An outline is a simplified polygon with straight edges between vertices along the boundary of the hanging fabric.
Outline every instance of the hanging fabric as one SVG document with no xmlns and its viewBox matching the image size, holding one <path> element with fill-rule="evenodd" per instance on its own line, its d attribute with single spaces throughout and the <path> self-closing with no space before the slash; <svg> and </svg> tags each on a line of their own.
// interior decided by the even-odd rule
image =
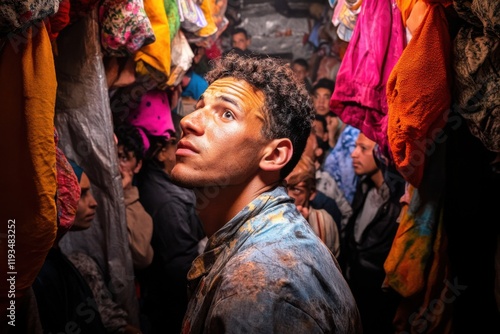
<svg viewBox="0 0 500 334">
<path fill-rule="evenodd" d="M 432 151 L 435 139 L 445 126 L 451 105 L 451 40 L 448 29 L 448 24 L 443 4 L 430 1 L 424 1 L 426 8 L 425 14 L 391 73 L 387 83 L 388 120 L 387 133 L 390 148 L 396 167 L 405 180 L 418 189 L 420 185 L 428 156 Z"/>
<path fill-rule="evenodd" d="M 0 36 L 5 35 L 18 29 L 30 26 L 34 22 L 42 19 L 57 12 L 59 7 L 60 0 L 5 0 L 0 2 Z"/>
<path fill-rule="evenodd" d="M 155 39 L 151 23 L 144 9 L 143 0 L 104 0 L 99 9 L 100 37 L 104 53 L 109 56 L 122 57 L 131 55 L 138 51 L 143 46 L 153 43 Z"/>
<path fill-rule="evenodd" d="M 57 184 L 56 179 L 56 153 L 54 137 L 54 112 L 57 84 L 51 43 L 43 20 L 38 24 L 11 34 L 0 52 L 0 99 L 2 103 L 0 115 L 0 149 L 7 161 L 2 165 L 0 183 L 0 218 L 2 222 L 0 233 L 4 236 L 0 246 L 1 259 L 0 264 L 3 269 L 0 275 L 1 280 L 0 299 L 2 322 L 6 319 L 7 308 L 14 301 L 20 307 L 20 300 L 28 291 L 42 266 L 56 236 L 57 224 L 56 197 Z M 9 297 L 7 279 L 13 276 L 15 281 L 15 297 Z M 8 262 L 8 254 L 14 255 Z"/>
</svg>

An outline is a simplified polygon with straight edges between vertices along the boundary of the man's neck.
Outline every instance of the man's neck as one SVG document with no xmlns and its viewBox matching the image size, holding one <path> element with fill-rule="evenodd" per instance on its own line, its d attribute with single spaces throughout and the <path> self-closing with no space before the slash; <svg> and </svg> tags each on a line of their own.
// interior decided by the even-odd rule
<svg viewBox="0 0 500 334">
<path fill-rule="evenodd" d="M 376 169 L 378 170 L 370 176 L 370 177 L 374 183 L 377 189 L 381 189 L 380 188 L 384 182 L 384 177 L 382 172 L 380 169 Z"/>
<path fill-rule="evenodd" d="M 246 206 L 261 194 L 272 189 L 278 185 L 278 183 L 267 185 L 260 184 L 258 182 L 239 185 L 234 185 L 223 187 L 213 187 L 199 188 L 195 189 L 196 198 L 197 200 L 196 207 L 198 215 L 203 224 L 207 237 L 211 236 L 235 216 Z"/>
</svg>

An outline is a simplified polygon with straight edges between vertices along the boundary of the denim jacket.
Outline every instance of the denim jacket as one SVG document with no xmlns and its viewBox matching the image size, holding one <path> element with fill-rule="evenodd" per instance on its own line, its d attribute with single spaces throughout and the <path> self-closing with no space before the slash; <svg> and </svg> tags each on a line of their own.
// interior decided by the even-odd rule
<svg viewBox="0 0 500 334">
<path fill-rule="evenodd" d="M 352 295 L 332 254 L 310 228 L 282 187 L 278 187 L 257 197 L 209 239 L 204 253 L 195 259 L 188 275 L 191 297 L 183 324 L 183 333 L 360 333 L 358 310 Z"/>
</svg>

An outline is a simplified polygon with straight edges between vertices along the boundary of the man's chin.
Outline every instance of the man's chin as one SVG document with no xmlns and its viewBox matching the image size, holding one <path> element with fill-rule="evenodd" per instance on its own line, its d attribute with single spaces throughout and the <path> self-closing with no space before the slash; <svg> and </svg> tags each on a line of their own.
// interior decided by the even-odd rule
<svg viewBox="0 0 500 334">
<path fill-rule="evenodd" d="M 188 188 L 194 188 L 195 186 L 191 177 L 188 176 L 192 175 L 191 176 L 193 175 L 187 171 L 183 171 L 183 167 L 178 164 L 176 164 L 171 171 L 170 176 L 172 181 L 176 184 L 183 187 Z"/>
</svg>

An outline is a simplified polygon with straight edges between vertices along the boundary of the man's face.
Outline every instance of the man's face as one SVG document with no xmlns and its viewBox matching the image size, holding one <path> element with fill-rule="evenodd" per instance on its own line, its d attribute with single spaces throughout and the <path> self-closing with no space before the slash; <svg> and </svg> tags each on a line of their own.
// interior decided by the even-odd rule
<svg viewBox="0 0 500 334">
<path fill-rule="evenodd" d="M 248 39 L 246 38 L 244 33 L 237 33 L 233 35 L 232 36 L 232 41 L 231 39 L 232 47 L 234 48 L 238 48 L 244 51 L 245 50 L 249 47 L 250 43 L 250 39 Z"/>
<path fill-rule="evenodd" d="M 240 184 L 246 182 L 258 173 L 263 150 L 269 141 L 264 139 L 261 132 L 264 122 L 264 117 L 262 111 L 265 99 L 264 95 L 261 91 L 257 91 L 245 81 L 232 78 L 222 78 L 212 83 L 203 94 L 198 102 L 194 111 L 186 116 L 180 121 L 183 135 L 178 144 L 176 155 L 177 160 L 172 172 L 172 178 L 184 186 L 198 188 L 208 186 L 226 186 Z"/>
<path fill-rule="evenodd" d="M 292 69 L 299 81 L 303 81 L 305 78 L 307 74 L 307 72 L 306 68 L 298 64 L 293 64 L 292 67 Z"/>
<path fill-rule="evenodd" d="M 306 182 L 302 181 L 295 185 L 288 185 L 287 188 L 288 195 L 296 201 L 294 202 L 296 206 L 301 206 L 306 208 L 309 207 L 309 199 L 311 195 L 311 191 L 308 187 Z"/>
<path fill-rule="evenodd" d="M 313 101 L 316 114 L 323 115 L 323 116 L 327 114 L 329 110 L 329 104 L 332 93 L 333 92 L 326 88 L 317 88 L 313 96 Z"/>
<path fill-rule="evenodd" d="M 74 222 L 71 228 L 73 230 L 84 230 L 89 228 L 94 218 L 97 206 L 97 203 L 91 192 L 90 186 L 90 182 L 86 174 L 82 173 L 80 182 L 81 194 L 76 213 Z"/>
<path fill-rule="evenodd" d="M 366 137 L 364 134 L 360 133 L 356 141 L 356 145 L 354 150 L 351 155 L 353 162 L 353 166 L 354 170 L 357 175 L 370 175 L 378 170 L 373 154 L 373 150 L 375 146 L 375 142 Z"/>
<path fill-rule="evenodd" d="M 117 149 L 118 155 L 119 163 L 122 168 L 124 172 L 128 172 L 129 173 L 134 174 L 138 172 L 141 166 L 138 165 L 137 160 L 133 152 L 127 152 L 126 154 L 123 145 L 118 145 Z"/>
</svg>

